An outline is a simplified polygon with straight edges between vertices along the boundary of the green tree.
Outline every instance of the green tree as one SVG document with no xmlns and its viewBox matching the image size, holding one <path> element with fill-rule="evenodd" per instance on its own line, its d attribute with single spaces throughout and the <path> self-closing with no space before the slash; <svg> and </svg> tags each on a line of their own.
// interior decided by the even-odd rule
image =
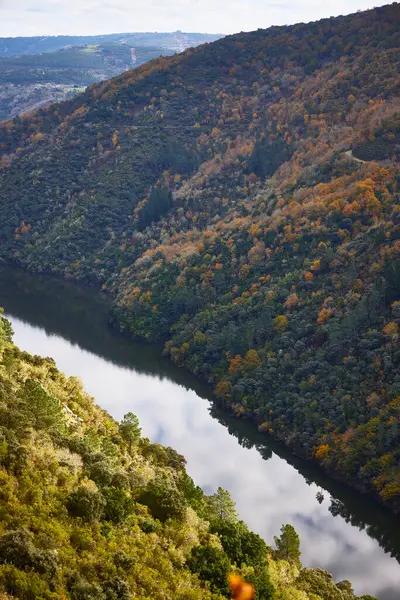
<svg viewBox="0 0 400 600">
<path fill-rule="evenodd" d="M 141 429 L 139 425 L 139 421 L 136 415 L 129 411 L 124 417 L 119 427 L 120 433 L 124 440 L 129 444 L 129 448 L 132 449 L 132 444 L 137 443 L 140 438 L 141 433 Z"/>
<path fill-rule="evenodd" d="M 104 510 L 104 518 L 115 523 L 118 523 L 122 521 L 133 511 L 134 503 L 125 490 L 119 489 L 115 487 L 109 487 L 102 490 L 102 493 L 105 499 L 106 503 Z"/>
<path fill-rule="evenodd" d="M 249 574 L 246 578 L 248 582 L 254 586 L 256 592 L 255 597 L 256 600 L 269 600 L 275 597 L 275 592 L 274 587 L 270 580 L 267 565 L 258 565 L 255 569 L 253 574 Z"/>
<path fill-rule="evenodd" d="M 165 476 L 158 476 L 155 480 L 151 481 L 143 492 L 139 496 L 138 501 L 142 504 L 148 506 L 153 516 L 163 522 L 170 518 L 182 519 L 184 515 L 186 505 L 186 501 L 184 495 L 176 486 L 173 480 Z"/>
<path fill-rule="evenodd" d="M 90 489 L 87 487 L 82 485 L 76 490 L 71 493 L 68 498 L 66 504 L 67 509 L 70 515 L 74 517 L 81 517 L 84 521 L 91 522 L 100 519 L 103 513 L 105 502 L 104 498 L 100 492 Z"/>
<path fill-rule="evenodd" d="M 200 579 L 209 583 L 212 591 L 216 593 L 220 593 L 225 596 L 229 595 L 227 580 L 228 574 L 231 569 L 231 565 L 228 556 L 222 551 L 214 547 L 206 546 L 198 546 L 192 550 L 191 554 L 187 561 L 187 565 L 193 573 L 197 573 Z"/>
<path fill-rule="evenodd" d="M 236 522 L 238 518 L 236 511 L 235 504 L 228 491 L 223 489 L 222 487 L 218 487 L 217 492 L 207 498 L 208 510 L 208 517 L 211 521 L 218 519 L 228 521 Z"/>
<path fill-rule="evenodd" d="M 275 556 L 279 559 L 287 560 L 300 566 L 300 542 L 299 537 L 293 526 L 289 524 L 281 526 L 281 537 L 274 537 L 274 539 L 276 546 Z"/>
<path fill-rule="evenodd" d="M 22 390 L 22 395 L 29 413 L 29 417 L 33 423 L 36 429 L 44 429 L 59 430 L 64 429 L 65 425 L 63 416 L 60 404 L 57 399 L 50 395 L 42 386 L 39 382 L 32 379 L 28 379 L 25 384 Z"/>
<path fill-rule="evenodd" d="M 266 557 L 268 552 L 268 548 L 264 540 L 257 534 L 251 532 L 243 521 L 236 522 L 227 520 L 220 519 L 213 522 L 211 526 L 212 533 L 218 533 L 224 550 L 232 562 L 239 566 L 245 562 L 248 566 L 252 566 L 262 563 Z"/>
</svg>

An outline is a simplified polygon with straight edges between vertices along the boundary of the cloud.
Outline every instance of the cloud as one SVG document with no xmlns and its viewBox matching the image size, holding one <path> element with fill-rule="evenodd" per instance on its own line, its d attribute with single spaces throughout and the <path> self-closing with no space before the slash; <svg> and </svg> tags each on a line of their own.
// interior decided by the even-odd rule
<svg viewBox="0 0 400 600">
<path fill-rule="evenodd" d="M 192 31 L 233 33 L 242 30 L 246 31 L 270 26 L 309 21 L 340 14 L 346 14 L 386 3 L 373 0 L 337 0 L 334 5 L 316 0 L 222 0 L 218 2 L 210 0 L 118 0 L 114 2 L 109 0 L 17 0 L 0 0 L 0 37 L 66 34 L 84 35 L 104 33 L 138 31 Z"/>
</svg>

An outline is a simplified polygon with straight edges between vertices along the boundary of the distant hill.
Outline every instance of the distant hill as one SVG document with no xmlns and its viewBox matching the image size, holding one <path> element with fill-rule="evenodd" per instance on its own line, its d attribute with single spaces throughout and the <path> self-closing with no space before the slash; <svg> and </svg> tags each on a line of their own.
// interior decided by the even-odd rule
<svg viewBox="0 0 400 600">
<path fill-rule="evenodd" d="M 174 32 L 143 32 L 112 34 L 92 36 L 45 36 L 0 38 L 0 57 L 6 57 L 46 53 L 73 46 L 82 46 L 94 44 L 108 44 L 113 43 L 144 47 L 160 47 L 178 52 L 182 51 L 186 48 L 199 45 L 217 40 L 223 36 L 218 34 L 189 33 L 178 31 Z"/>
<path fill-rule="evenodd" d="M 183 50 L 188 47 L 214 40 L 221 36 L 203 34 L 177 33 L 141 33 L 78 37 L 66 36 L 27 38 L 0 38 L 0 120 L 5 120 L 36 108 L 73 97 L 87 86 L 95 82 L 111 78 L 129 69 L 134 68 L 156 57 L 169 55 Z"/>
<path fill-rule="evenodd" d="M 380 499 L 394 511 L 400 511 L 400 136 L 400 5 L 396 4 L 352 15 L 234 35 L 178 55 L 155 59 L 110 81 L 90 86 L 82 95 L 0 125 L 0 250 L 2 259 L 35 271 L 46 271 L 101 287 L 114 298 L 113 323 L 136 337 L 164 341 L 166 355 L 213 385 L 217 400 L 239 418 L 253 419 L 261 430 L 285 442 L 296 454 L 315 459 L 326 470 Z"/>
</svg>

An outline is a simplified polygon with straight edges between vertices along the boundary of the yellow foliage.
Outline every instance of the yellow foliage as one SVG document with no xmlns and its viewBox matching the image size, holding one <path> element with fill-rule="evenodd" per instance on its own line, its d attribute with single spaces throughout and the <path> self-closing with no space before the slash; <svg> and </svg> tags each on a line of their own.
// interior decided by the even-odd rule
<svg viewBox="0 0 400 600">
<path fill-rule="evenodd" d="M 253 369 L 257 367 L 261 364 L 261 361 L 259 356 L 256 350 L 252 349 L 250 349 L 246 354 L 243 363 L 243 367 L 245 370 L 249 370 Z"/>
<path fill-rule="evenodd" d="M 318 447 L 315 451 L 314 455 L 316 459 L 321 461 L 328 456 L 329 453 L 331 449 L 329 445 L 328 444 L 324 444 L 319 446 Z"/>
<path fill-rule="evenodd" d="M 220 380 L 222 381 L 218 382 L 215 388 L 215 393 L 218 398 L 222 399 L 226 399 L 229 395 L 232 386 L 230 382 L 226 380 Z"/>
<path fill-rule="evenodd" d="M 288 322 L 288 318 L 284 315 L 278 315 L 273 321 L 273 327 L 276 332 L 281 333 L 285 332 L 287 328 Z"/>
<path fill-rule="evenodd" d="M 311 271 L 316 271 L 320 269 L 320 265 L 321 263 L 320 259 L 316 259 L 313 263 L 310 268 Z"/>
<path fill-rule="evenodd" d="M 391 337 L 393 338 L 398 336 L 399 332 L 399 327 L 397 323 L 395 322 L 389 322 L 384 326 L 383 330 L 383 334 L 386 336 Z"/>
</svg>

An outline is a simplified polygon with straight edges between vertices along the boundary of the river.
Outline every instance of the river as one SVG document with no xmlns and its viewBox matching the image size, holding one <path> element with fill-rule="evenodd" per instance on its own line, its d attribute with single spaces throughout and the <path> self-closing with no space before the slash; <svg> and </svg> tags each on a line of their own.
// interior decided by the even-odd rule
<svg viewBox="0 0 400 600">
<path fill-rule="evenodd" d="M 171 446 L 186 457 L 188 471 L 196 483 L 208 493 L 214 492 L 219 485 L 229 490 L 236 504 L 240 517 L 270 544 L 283 523 L 291 523 L 300 534 L 303 565 L 328 569 L 337 580 L 350 579 L 357 594 L 371 594 L 382 600 L 400 600 L 400 519 L 391 515 L 371 499 L 333 481 L 313 465 L 292 456 L 283 448 L 258 432 L 252 424 L 234 419 L 213 408 L 209 389 L 163 357 L 158 347 L 134 342 L 111 329 L 107 322 L 109 300 L 98 292 L 63 280 L 28 274 L 18 269 L 0 269 L 0 303 L 13 325 L 15 342 L 20 348 L 35 354 L 53 357 L 61 371 L 81 377 L 87 391 L 96 398 L 97 403 L 118 419 L 131 410 L 139 417 L 144 435 L 156 442 Z M 316 499 L 317 492 L 322 492 L 323 498 Z"/>
</svg>

